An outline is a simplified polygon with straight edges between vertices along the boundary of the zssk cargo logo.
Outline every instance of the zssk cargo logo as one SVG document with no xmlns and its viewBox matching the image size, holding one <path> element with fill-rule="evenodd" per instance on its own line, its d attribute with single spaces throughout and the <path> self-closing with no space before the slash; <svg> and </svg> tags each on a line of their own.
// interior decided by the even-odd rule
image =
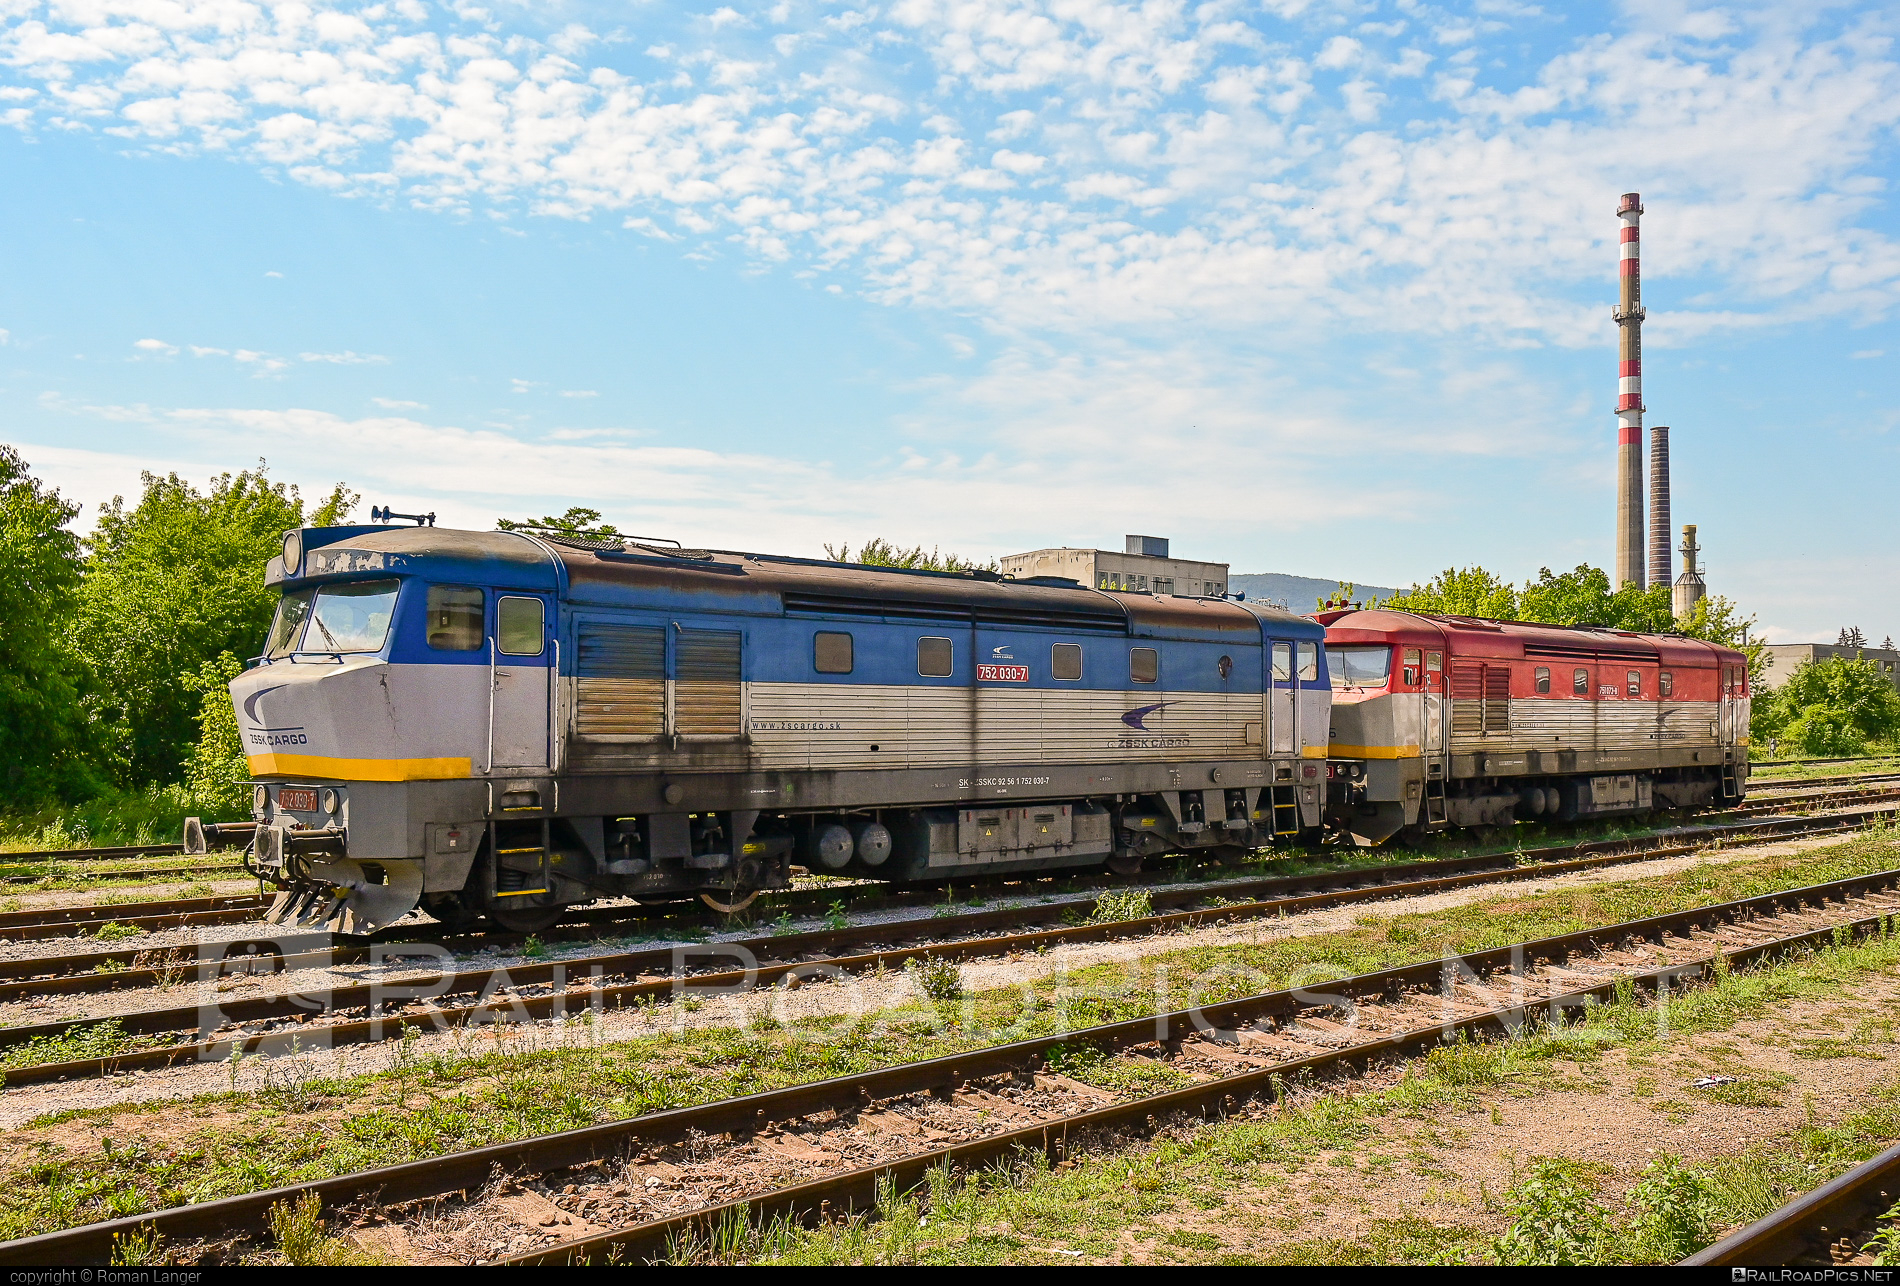
<svg viewBox="0 0 1900 1286">
<path fill-rule="evenodd" d="M 254 730 L 246 729 L 246 739 L 252 746 L 266 746 L 303 745 L 308 743 L 303 725 L 286 727 L 259 727 Z M 265 695 L 282 689 L 290 685 L 279 685 L 259 690 L 244 699 L 241 707 L 244 715 L 251 723 L 260 725 L 264 724 L 264 717 L 258 713 L 257 702 Z"/>
<path fill-rule="evenodd" d="M 1119 749 L 1155 749 L 1185 747 L 1189 744 L 1188 736 L 1157 735 L 1157 731 L 1148 727 L 1145 721 L 1176 702 L 1159 702 L 1135 708 L 1120 716 L 1122 722 L 1132 729 L 1150 735 L 1142 736 L 1122 735 L 1112 744 Z"/>
</svg>

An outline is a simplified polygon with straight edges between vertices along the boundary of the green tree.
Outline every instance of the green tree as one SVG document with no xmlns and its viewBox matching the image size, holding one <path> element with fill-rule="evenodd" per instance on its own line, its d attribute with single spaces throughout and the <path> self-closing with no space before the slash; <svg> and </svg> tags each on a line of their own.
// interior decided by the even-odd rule
<svg viewBox="0 0 1900 1286">
<path fill-rule="evenodd" d="M 243 663 L 228 651 L 204 662 L 196 672 L 180 676 L 181 687 L 197 696 L 199 734 L 186 767 L 185 784 L 201 809 L 214 815 L 243 813 L 250 803 L 245 783 L 250 774 L 228 685 L 243 671 Z"/>
<path fill-rule="evenodd" d="M 952 572 L 966 570 L 995 571 L 998 565 L 995 560 L 980 563 L 951 554 L 942 554 L 935 546 L 927 553 L 921 545 L 905 548 L 880 537 L 869 540 L 853 555 L 848 543 L 835 547 L 827 543 L 824 547 L 827 557 L 835 561 L 879 566 Z"/>
<path fill-rule="evenodd" d="M 103 506 L 88 548 L 73 637 L 89 671 L 88 711 L 114 776 L 126 786 L 178 781 L 199 735 L 200 702 L 182 677 L 202 674 L 206 663 L 221 655 L 252 656 L 261 646 L 278 595 L 264 584 L 265 565 L 278 552 L 284 531 L 305 525 L 305 506 L 296 488 L 271 481 L 261 460 L 258 469 L 216 476 L 203 493 L 177 475 L 143 475 L 143 494 L 135 508 L 118 498 Z M 310 517 L 310 525 L 332 525 L 344 519 L 358 498 L 339 484 Z"/>
<path fill-rule="evenodd" d="M 1646 633 L 1668 632 L 1674 628 L 1670 587 L 1661 584 L 1642 591 L 1629 583 L 1612 592 L 1606 571 L 1583 563 L 1568 573 L 1553 574 L 1549 568 L 1541 568 L 1537 580 L 1526 583 L 1518 598 L 1518 620 L 1548 624 L 1597 626 Z"/>
<path fill-rule="evenodd" d="M 1900 736 L 1900 694 L 1872 659 L 1836 657 L 1800 663 L 1779 688 L 1756 697 L 1751 708 L 1751 736 L 1757 740 L 1775 739 L 1813 756 L 1861 754 L 1869 741 L 1891 741 Z"/>
<path fill-rule="evenodd" d="M 76 661 L 67 631 L 80 585 L 80 540 L 64 526 L 78 514 L 79 506 L 42 487 L 16 449 L 0 444 L 0 799 L 16 805 L 87 793 L 95 784 L 86 760 Z"/>
<path fill-rule="evenodd" d="M 1508 620 L 1517 619 L 1517 593 L 1510 584 L 1479 566 L 1464 569 L 1448 568 L 1423 586 L 1415 584 L 1407 592 L 1396 595 L 1381 605 L 1396 610 Z"/>
<path fill-rule="evenodd" d="M 602 514 L 598 510 L 574 505 L 559 517 L 551 516 L 527 520 L 497 519 L 497 529 L 504 531 L 537 530 L 585 538 L 608 538 L 620 536 L 618 530 L 612 525 L 601 523 Z"/>
</svg>

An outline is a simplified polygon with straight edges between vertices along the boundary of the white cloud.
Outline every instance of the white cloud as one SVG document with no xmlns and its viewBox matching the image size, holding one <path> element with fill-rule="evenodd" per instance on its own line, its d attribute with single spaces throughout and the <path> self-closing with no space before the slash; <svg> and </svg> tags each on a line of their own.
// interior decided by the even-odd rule
<svg viewBox="0 0 1900 1286">
<path fill-rule="evenodd" d="M 600 396 L 596 390 L 562 390 L 559 395 L 565 398 L 585 399 Z"/>
<path fill-rule="evenodd" d="M 1849 355 L 1852 360 L 1865 360 L 1879 358 L 1885 355 L 1884 350 L 1880 349 L 1857 350 Z M 0 332 L 1 336 L 5 332 Z"/>
<path fill-rule="evenodd" d="M 299 355 L 300 360 L 307 363 L 322 363 L 342 365 L 375 364 L 387 364 L 389 360 L 386 356 L 371 354 L 358 354 L 352 351 L 345 351 L 336 353 L 326 353 L 304 352 Z"/>
<path fill-rule="evenodd" d="M 179 348 L 164 341 L 153 338 L 144 338 L 134 342 L 133 347 L 143 352 L 160 353 L 168 355 L 177 353 Z"/>
<path fill-rule="evenodd" d="M 398 410 L 423 410 L 428 409 L 426 404 L 418 402 L 378 397 L 373 397 L 369 399 L 376 405 L 385 409 Z"/>
<path fill-rule="evenodd" d="M 1193 319 L 1237 328 L 1290 324 L 1433 334 L 1466 329 L 1499 344 L 1601 342 L 1612 249 L 1606 195 L 1639 185 L 1657 209 L 1649 275 L 1708 281 L 1703 300 L 1657 320 L 1655 343 L 1806 317 L 1881 318 L 1900 300 L 1900 247 L 1875 219 L 1882 157 L 1900 120 L 1900 66 L 1885 38 L 1846 11 L 1630 10 L 1611 31 L 1577 34 L 1540 66 L 1517 62 L 1515 24 L 1549 18 L 1492 3 L 1430 11 L 1447 55 L 1410 47 L 1388 23 L 1338 35 L 1331 11 L 1287 2 L 1260 16 L 1230 5 L 1056 3 L 1052 0 L 909 0 L 811 23 L 776 53 L 742 30 L 751 20 L 727 6 L 686 22 L 693 35 L 647 46 L 670 66 L 657 80 L 585 62 L 599 42 L 586 28 L 508 32 L 488 13 L 422 20 L 407 8 L 349 11 L 316 2 L 295 21 L 221 4 L 76 8 L 19 2 L 0 23 L 0 63 L 23 110 L 47 128 L 101 130 L 134 146 L 235 155 L 320 188 L 452 212 L 586 220 L 604 211 L 695 258 L 737 248 L 755 261 L 850 272 L 870 299 L 974 311 L 996 327 L 1083 331 Z M 980 164 L 971 139 L 1009 145 L 1034 133 L 1035 147 L 1002 146 Z M 1344 82 L 1315 90 L 1316 72 Z"/>
</svg>

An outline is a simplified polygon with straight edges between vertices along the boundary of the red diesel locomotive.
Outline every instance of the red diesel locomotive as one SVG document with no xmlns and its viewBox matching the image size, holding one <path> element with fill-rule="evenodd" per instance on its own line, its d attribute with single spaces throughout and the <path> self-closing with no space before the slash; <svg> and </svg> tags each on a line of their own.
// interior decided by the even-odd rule
<svg viewBox="0 0 1900 1286">
<path fill-rule="evenodd" d="M 1335 696 L 1331 712 L 1329 818 L 1361 845 L 1375 845 L 1406 828 L 1496 827 L 1543 816 L 1563 821 L 1739 801 L 1746 787 L 1749 704 L 1746 657 L 1735 649 L 1688 638 L 1372 609 L 1320 613 Z"/>
</svg>

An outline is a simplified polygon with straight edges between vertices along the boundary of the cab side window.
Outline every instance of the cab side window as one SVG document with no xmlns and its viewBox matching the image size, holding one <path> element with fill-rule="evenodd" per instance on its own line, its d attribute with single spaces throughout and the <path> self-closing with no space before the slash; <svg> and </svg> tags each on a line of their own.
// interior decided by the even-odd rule
<svg viewBox="0 0 1900 1286">
<path fill-rule="evenodd" d="M 1403 649 L 1403 682 L 1408 687 L 1416 687 L 1422 682 L 1421 649 Z"/>
<path fill-rule="evenodd" d="M 497 647 L 502 654 L 517 656 L 540 656 L 545 648 L 545 603 L 539 598 L 504 596 L 498 600 Z"/>
<path fill-rule="evenodd" d="M 448 585 L 430 585 L 427 594 L 426 640 L 429 647 L 436 650 L 469 651 L 480 649 L 484 640 L 484 595 L 480 588 Z"/>
<path fill-rule="evenodd" d="M 1673 694 L 1673 677 L 1671 672 L 1664 671 L 1659 673 L 1659 695 L 1664 698 L 1670 698 Z"/>
<path fill-rule="evenodd" d="M 1130 678 L 1133 683 L 1153 683 L 1158 681 L 1158 649 L 1139 647 L 1130 650 Z"/>
<path fill-rule="evenodd" d="M 1536 667 L 1534 675 L 1536 694 L 1548 694 L 1551 690 L 1551 670 L 1547 667 Z"/>
<path fill-rule="evenodd" d="M 1051 661 L 1052 677 L 1056 680 L 1070 681 L 1082 679 L 1082 649 L 1080 645 L 1059 643 L 1052 645 Z"/>
<path fill-rule="evenodd" d="M 1288 643 L 1274 643 L 1272 647 L 1272 678 L 1277 683 L 1290 683 L 1293 675 L 1292 662 L 1292 645 Z"/>
<path fill-rule="evenodd" d="M 1573 691 L 1576 696 L 1588 696 L 1590 692 L 1590 678 L 1588 670 L 1579 668 L 1574 671 L 1573 680 Z"/>
<path fill-rule="evenodd" d="M 1303 681 L 1312 681 L 1318 679 L 1318 646 L 1310 642 L 1301 642 L 1297 644 L 1299 661 L 1298 676 Z"/>
<path fill-rule="evenodd" d="M 917 650 L 919 676 L 924 677 L 950 677 L 953 671 L 953 644 L 949 638 L 927 636 L 919 638 Z"/>
<path fill-rule="evenodd" d="M 814 637 L 814 668 L 818 673 L 849 674 L 854 671 L 854 642 L 851 633 L 835 632 L 817 632 Z"/>
<path fill-rule="evenodd" d="M 1626 694 L 1630 697 L 1639 697 L 1641 693 L 1641 673 L 1630 670 L 1627 674 L 1627 685 Z"/>
</svg>

